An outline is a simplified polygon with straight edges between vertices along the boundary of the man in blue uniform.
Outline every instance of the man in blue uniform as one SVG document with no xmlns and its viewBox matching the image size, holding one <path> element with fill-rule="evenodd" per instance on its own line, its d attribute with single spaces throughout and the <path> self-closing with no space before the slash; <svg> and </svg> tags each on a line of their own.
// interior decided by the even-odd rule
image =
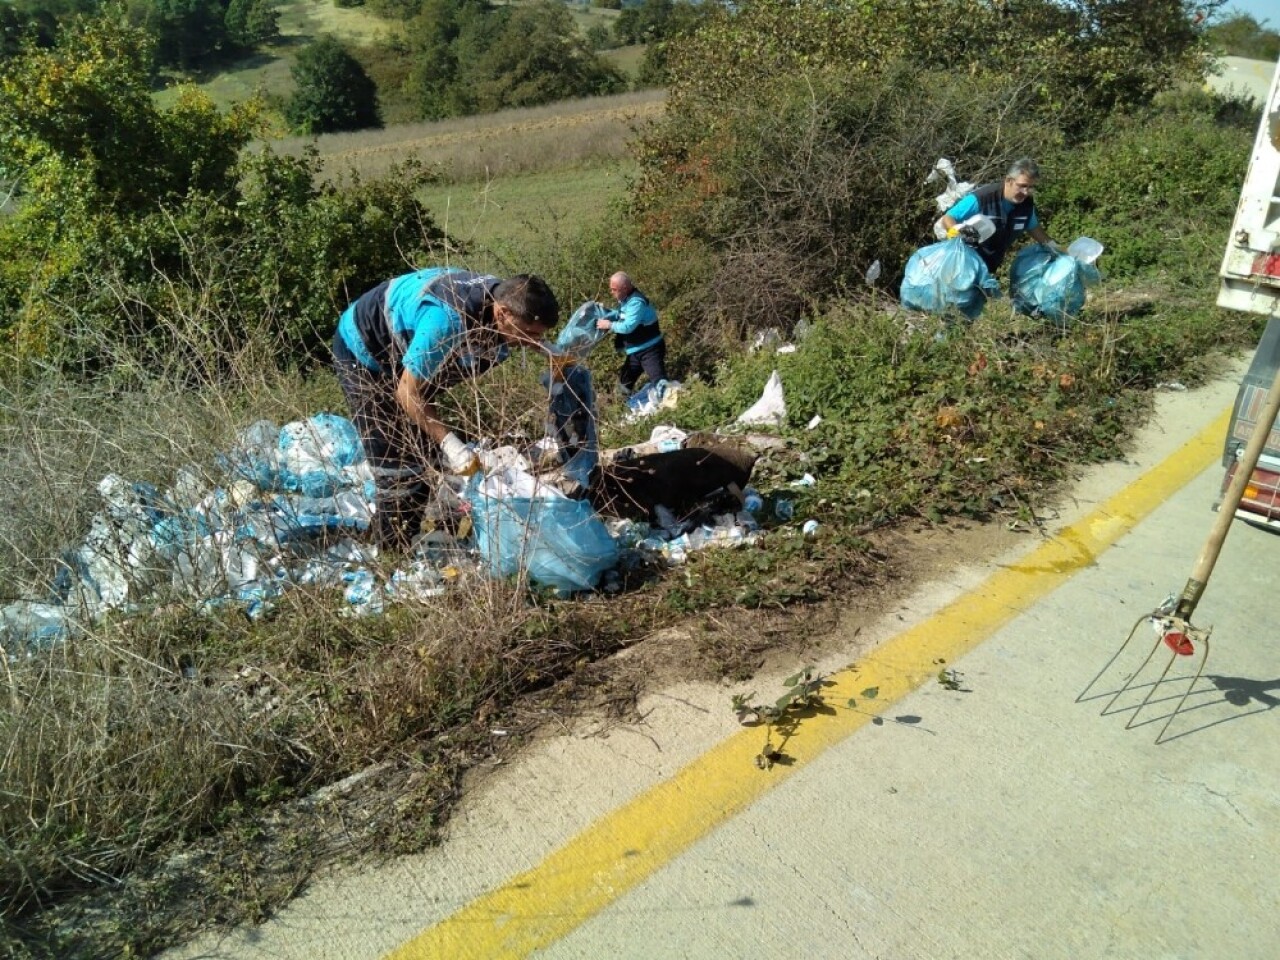
<svg viewBox="0 0 1280 960">
<path fill-rule="evenodd" d="M 665 367 L 666 344 L 659 327 L 658 313 L 643 294 L 635 288 L 629 276 L 623 272 L 616 272 L 610 279 L 610 291 L 619 304 L 619 308 L 597 321 L 597 329 L 612 331 L 615 336 L 615 345 L 624 355 L 623 365 L 619 373 L 619 387 L 624 395 L 630 395 L 643 372 L 652 384 L 667 379 Z"/>
<path fill-rule="evenodd" d="M 1039 167 L 1031 158 L 1023 157 L 1012 164 L 1002 182 L 979 186 L 956 203 L 942 216 L 941 221 L 949 236 L 953 236 L 961 223 L 973 215 L 981 213 L 989 218 L 995 226 L 994 235 L 976 245 L 976 250 L 990 271 L 995 273 L 1016 237 L 1024 232 L 1040 243 L 1057 252 L 1058 247 L 1040 225 L 1035 208 L 1033 196 L 1039 177 Z"/>
<path fill-rule="evenodd" d="M 467 475 L 479 468 L 475 453 L 440 417 L 434 400 L 441 391 L 478 376 L 509 357 L 510 347 L 543 347 L 543 337 L 558 322 L 558 301 L 543 278 L 522 274 L 504 280 L 454 268 L 429 268 L 384 281 L 349 305 L 340 317 L 333 343 L 334 366 L 377 483 L 374 537 L 383 545 L 406 546 L 417 532 L 431 492 L 422 475 L 428 462 L 454 474 Z"/>
</svg>

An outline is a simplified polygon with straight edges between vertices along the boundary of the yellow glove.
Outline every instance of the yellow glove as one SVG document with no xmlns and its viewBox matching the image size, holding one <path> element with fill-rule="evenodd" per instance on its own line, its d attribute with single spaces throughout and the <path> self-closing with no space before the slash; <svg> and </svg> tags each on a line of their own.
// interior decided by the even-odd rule
<svg viewBox="0 0 1280 960">
<path fill-rule="evenodd" d="M 947 239 L 953 239 L 959 235 L 959 225 L 948 227 L 946 233 Z"/>
</svg>

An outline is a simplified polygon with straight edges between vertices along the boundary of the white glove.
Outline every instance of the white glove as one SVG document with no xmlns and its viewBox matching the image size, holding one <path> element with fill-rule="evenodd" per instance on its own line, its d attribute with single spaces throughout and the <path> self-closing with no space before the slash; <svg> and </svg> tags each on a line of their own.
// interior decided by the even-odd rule
<svg viewBox="0 0 1280 960">
<path fill-rule="evenodd" d="M 444 458 L 445 465 L 449 472 L 459 476 L 470 476 L 479 470 L 481 465 L 473 448 L 465 443 L 453 433 L 449 432 L 440 445 Z"/>
</svg>

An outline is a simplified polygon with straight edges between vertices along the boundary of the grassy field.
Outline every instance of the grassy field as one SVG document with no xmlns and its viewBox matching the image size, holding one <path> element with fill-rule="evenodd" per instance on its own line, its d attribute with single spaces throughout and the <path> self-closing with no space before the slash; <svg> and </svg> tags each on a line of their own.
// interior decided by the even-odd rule
<svg viewBox="0 0 1280 960">
<path fill-rule="evenodd" d="M 280 0 L 278 5 L 280 37 L 278 41 L 265 45 L 252 55 L 213 72 L 173 78 L 176 83 L 156 94 L 160 103 L 167 106 L 177 97 L 176 82 L 195 82 L 223 110 L 256 94 L 271 98 L 287 98 L 295 87 L 289 71 L 298 53 L 306 44 L 324 35 L 329 34 L 357 46 L 391 38 L 399 28 L 361 8 L 339 8 L 330 0 Z"/>
<path fill-rule="evenodd" d="M 581 224 L 597 222 L 606 215 L 610 203 L 625 196 L 628 178 L 636 169 L 631 161 L 610 161 L 584 168 L 548 171 L 501 177 L 488 181 L 440 185 L 427 191 L 424 199 L 434 218 L 451 236 L 468 244 L 474 252 L 471 265 L 479 269 L 493 269 L 535 244 L 554 242 L 557 235 L 574 233 Z"/>
<path fill-rule="evenodd" d="M 379 130 L 277 139 L 272 145 L 277 152 L 293 156 L 315 148 L 327 176 L 336 177 L 353 170 L 365 178 L 385 174 L 394 165 L 412 159 L 435 166 L 445 182 L 477 182 L 510 175 L 576 168 L 605 160 L 620 160 L 628 156 L 628 144 L 638 130 L 661 114 L 665 96 L 660 89 L 606 96 L 434 122 L 396 125 Z"/>
</svg>

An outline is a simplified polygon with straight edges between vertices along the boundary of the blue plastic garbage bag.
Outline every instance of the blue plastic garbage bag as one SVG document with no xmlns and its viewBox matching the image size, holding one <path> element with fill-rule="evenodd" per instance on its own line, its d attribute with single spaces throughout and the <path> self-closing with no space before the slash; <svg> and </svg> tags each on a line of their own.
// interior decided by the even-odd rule
<svg viewBox="0 0 1280 960">
<path fill-rule="evenodd" d="M 999 286 L 975 250 L 966 244 L 963 239 L 957 237 L 917 249 L 908 261 L 900 291 L 900 300 L 905 307 L 933 314 L 942 314 L 953 307 L 970 320 L 977 319 L 989 299 L 999 298 Z"/>
<path fill-rule="evenodd" d="M 1011 288 L 1014 307 L 1018 312 L 1037 317 L 1043 317 L 1064 325 L 1076 317 L 1083 308 L 1086 298 L 1086 289 L 1100 281 L 1100 273 L 1094 265 L 1066 254 L 1056 254 L 1042 245 L 1036 244 L 1023 248 L 1016 256 L 1011 267 Z"/>
<path fill-rule="evenodd" d="M 588 501 L 557 497 L 536 498 L 514 497 L 502 499 L 484 495 L 475 482 L 467 490 L 479 553 L 494 577 L 505 578 L 525 569 L 531 581 L 567 593 L 593 589 L 606 571 L 614 567 L 619 559 L 619 547 Z"/>
<path fill-rule="evenodd" d="M 555 440 L 564 469 L 564 473 L 584 489 L 590 485 L 590 476 L 599 460 L 594 386 L 591 373 L 585 366 L 574 364 L 564 369 L 558 378 L 551 377 L 549 373 L 544 373 L 541 383 L 549 389 L 550 400 L 546 428 L 547 436 Z"/>
<path fill-rule="evenodd" d="M 359 436 L 353 423 L 337 415 L 321 413 L 302 421 L 288 424 L 281 429 L 279 439 L 279 463 L 278 486 L 286 491 L 300 493 L 307 497 L 327 497 L 346 484 L 341 470 L 365 459 Z"/>
<path fill-rule="evenodd" d="M 242 432 L 229 452 L 217 458 L 219 465 L 236 477 L 252 481 L 260 490 L 299 493 L 308 497 L 327 497 L 351 483 L 345 469 L 361 462 L 364 456 L 358 433 L 351 422 L 337 415 L 324 413 L 277 428 L 269 421 L 257 421 Z"/>
<path fill-rule="evenodd" d="M 574 312 L 556 339 L 554 348 L 557 353 L 572 355 L 579 358 L 585 357 L 610 331 L 597 329 L 596 322 L 610 312 L 602 305 L 594 301 L 587 301 L 580 305 Z"/>
</svg>

